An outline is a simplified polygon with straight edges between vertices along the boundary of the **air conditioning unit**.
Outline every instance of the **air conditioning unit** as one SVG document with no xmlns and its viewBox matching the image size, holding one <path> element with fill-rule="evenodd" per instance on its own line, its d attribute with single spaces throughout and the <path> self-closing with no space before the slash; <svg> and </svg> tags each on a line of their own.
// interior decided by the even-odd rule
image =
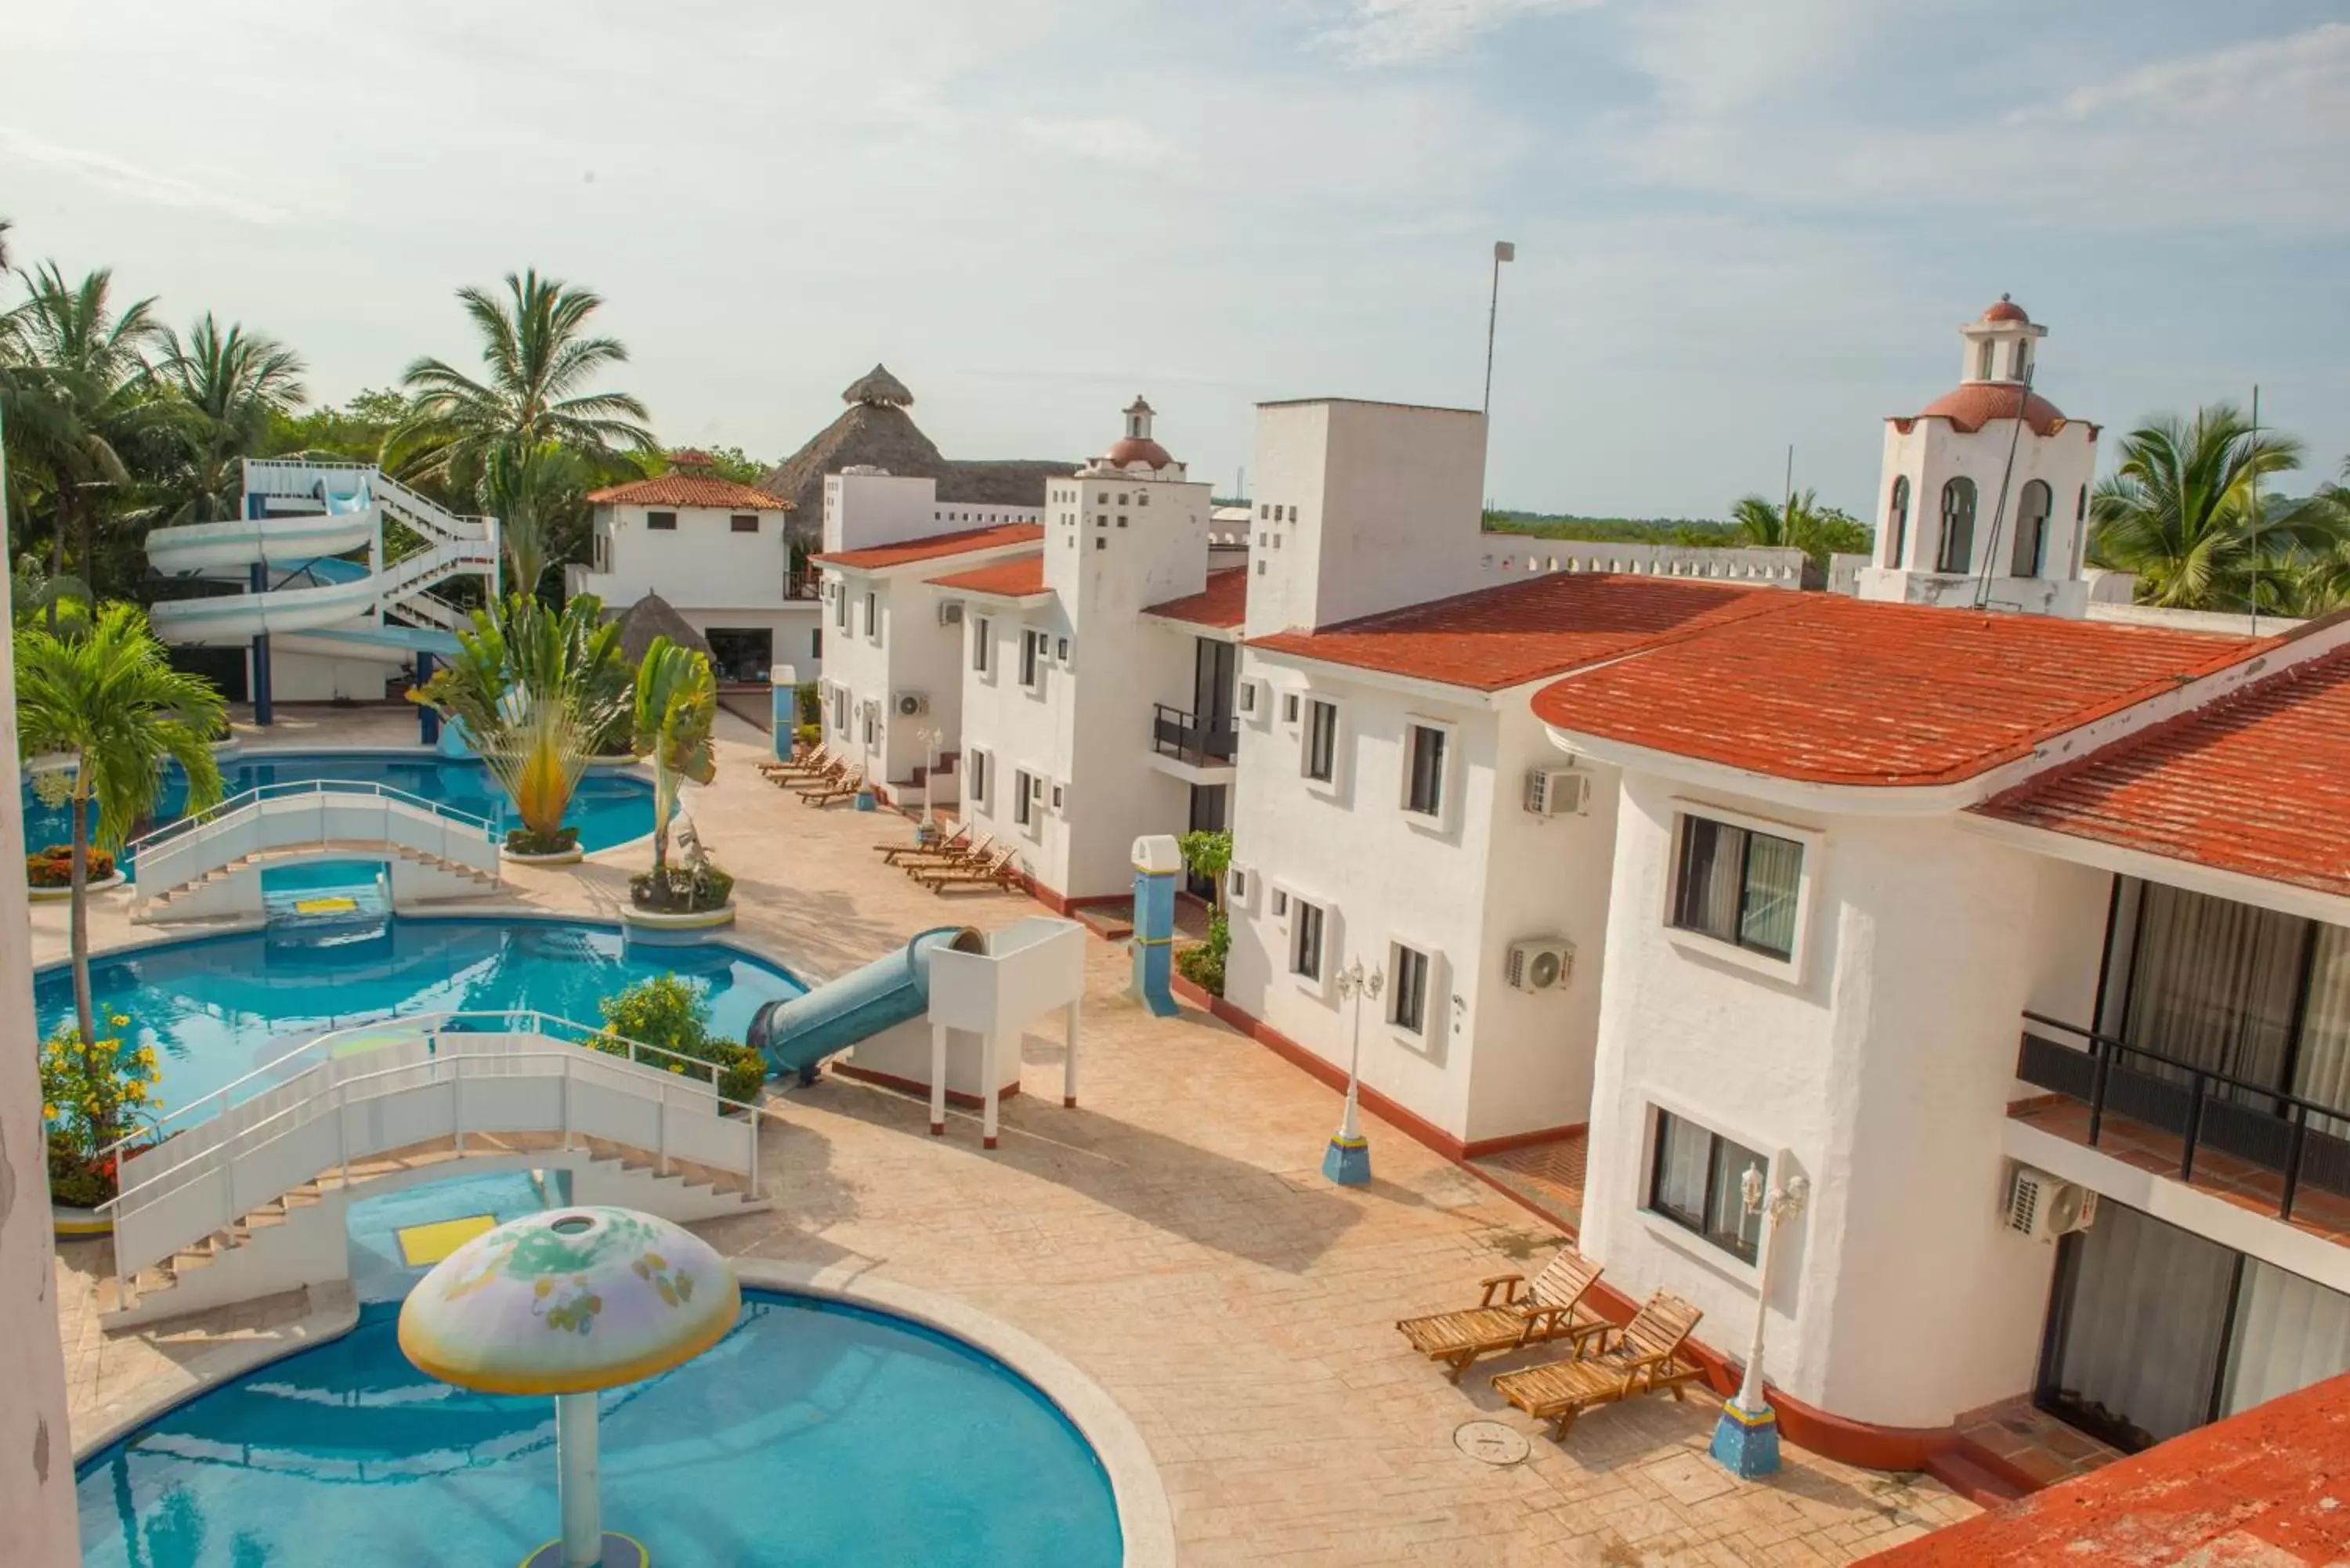
<svg viewBox="0 0 2350 1568">
<path fill-rule="evenodd" d="M 2052 1241 L 2062 1235 L 2088 1229 L 2096 1218 L 2097 1194 L 2085 1187 L 2057 1178 L 2037 1168 L 2019 1164 L 2013 1169 L 2003 1216 L 2008 1229 L 2038 1241 Z"/>
<path fill-rule="evenodd" d="M 894 694 L 891 700 L 892 710 L 899 717 L 912 718 L 927 715 L 930 710 L 930 699 L 923 693 L 913 691 L 900 691 Z"/>
<path fill-rule="evenodd" d="M 1511 987 L 1534 993 L 1562 988 L 1571 976 L 1575 953 L 1574 945 L 1558 937 L 1532 938 L 1511 944 L 1507 951 L 1505 976 Z"/>
<path fill-rule="evenodd" d="M 1575 768 L 1564 766 L 1537 766 L 1527 771 L 1524 790 L 1524 807 L 1527 812 L 1539 817 L 1583 814 L 1587 807 L 1591 775 Z"/>
<path fill-rule="evenodd" d="M 962 624 L 965 613 L 964 602 L 958 600 L 944 600 L 938 606 L 938 618 L 940 626 L 954 626 Z"/>
</svg>

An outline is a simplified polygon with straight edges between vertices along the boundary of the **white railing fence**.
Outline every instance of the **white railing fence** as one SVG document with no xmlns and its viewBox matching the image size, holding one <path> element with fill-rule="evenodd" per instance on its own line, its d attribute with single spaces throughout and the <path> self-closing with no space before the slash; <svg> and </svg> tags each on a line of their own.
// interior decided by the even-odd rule
<svg viewBox="0 0 2350 1568">
<path fill-rule="evenodd" d="M 122 1281 L 231 1225 L 254 1210 L 311 1180 L 376 1156 L 447 1138 L 463 1153 L 467 1134 L 553 1133 L 568 1150 L 585 1137 L 628 1145 L 653 1155 L 660 1176 L 678 1159 L 743 1177 L 751 1193 L 758 1191 L 758 1108 L 720 1096 L 716 1085 L 691 1075 L 708 1066 L 564 1019 L 519 1012 L 430 1015 L 425 1033 L 344 1056 L 328 1056 L 269 1088 L 122 1160 L 120 1194 L 102 1209 L 113 1218 L 117 1278 Z M 566 1043 L 567 1037 L 617 1045 L 625 1055 Z M 337 1038 L 329 1035 L 303 1049 L 313 1053 Z"/>
<path fill-rule="evenodd" d="M 140 906 L 248 856 L 343 843 L 376 844 L 424 855 L 496 877 L 500 866 L 494 824 L 388 785 L 357 781 L 316 780 L 260 786 L 151 833 L 130 845 L 135 891 Z"/>
<path fill-rule="evenodd" d="M 424 534 L 446 540 L 477 541 L 488 536 L 490 519 L 454 514 L 369 464 L 296 459 L 246 460 L 244 466 L 246 493 L 323 501 L 326 493 L 349 493 L 364 488 L 398 517 Z"/>
</svg>

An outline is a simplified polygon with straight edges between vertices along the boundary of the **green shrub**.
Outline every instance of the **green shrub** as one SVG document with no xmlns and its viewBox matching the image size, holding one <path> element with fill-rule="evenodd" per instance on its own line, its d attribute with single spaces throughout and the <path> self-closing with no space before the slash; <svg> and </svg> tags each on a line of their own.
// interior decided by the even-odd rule
<svg viewBox="0 0 2350 1568">
<path fill-rule="evenodd" d="M 1216 997 L 1223 994 L 1226 961 L 1230 944 L 1229 926 L 1225 916 L 1220 909 L 1211 916 L 1207 940 L 1178 949 L 1174 960 L 1176 969 L 1188 980 Z"/>
<path fill-rule="evenodd" d="M 598 1049 L 702 1082 L 715 1082 L 722 1099 L 753 1104 L 767 1074 L 763 1055 L 737 1041 L 708 1033 L 709 1004 L 703 985 L 670 974 L 647 979 L 600 1002 L 599 1011 L 610 1033 L 595 1041 Z M 630 1042 L 656 1047 L 668 1055 L 630 1052 Z"/>
<path fill-rule="evenodd" d="M 567 825 L 555 834 L 541 834 L 524 827 L 511 828 L 506 836 L 505 846 L 510 852 L 519 855 L 550 855 L 567 852 L 578 846 L 578 830 Z"/>
</svg>

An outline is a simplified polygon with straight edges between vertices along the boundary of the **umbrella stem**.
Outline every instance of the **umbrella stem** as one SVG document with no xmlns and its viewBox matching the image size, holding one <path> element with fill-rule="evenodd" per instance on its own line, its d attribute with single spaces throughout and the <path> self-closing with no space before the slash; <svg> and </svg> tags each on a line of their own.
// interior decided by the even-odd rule
<svg viewBox="0 0 2350 1568">
<path fill-rule="evenodd" d="M 558 1396 L 556 1400 L 562 1528 L 562 1563 L 565 1568 L 594 1568 L 603 1557 L 603 1535 L 600 1518 L 598 1438 L 597 1394 L 591 1391 Z"/>
</svg>

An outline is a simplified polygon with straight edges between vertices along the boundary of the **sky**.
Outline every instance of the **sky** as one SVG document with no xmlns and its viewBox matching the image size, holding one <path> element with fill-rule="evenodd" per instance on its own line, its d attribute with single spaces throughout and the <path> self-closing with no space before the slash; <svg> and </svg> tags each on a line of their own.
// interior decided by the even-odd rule
<svg viewBox="0 0 2350 1568">
<path fill-rule="evenodd" d="M 1255 401 L 1320 394 L 1475 407 L 1481 397 L 1492 241 L 1519 247 L 1502 275 L 1486 492 L 1496 505 L 1598 514 L 1718 516 L 1743 492 L 1777 493 L 1790 444 L 1797 483 L 1864 515 L 1872 511 L 1885 416 L 1914 412 L 1959 379 L 1958 325 L 2007 292 L 2048 327 L 2038 389 L 2116 438 L 2145 415 L 2248 397 L 2309 445 L 2312 486 L 2350 452 L 2350 10 L 2334 0 L 708 0 L 542 4 L 115 0 L 18 10 L 0 57 L 0 202 L 19 265 L 104 265 L 182 326 L 208 307 L 296 347 L 321 400 L 393 382 L 412 358 L 475 353 L 452 291 L 533 266 L 603 294 L 600 323 L 633 353 L 616 382 L 646 400 L 666 443 L 724 443 L 780 459 L 839 411 L 838 391 L 879 359 L 913 388 L 916 417 L 950 457 L 1085 457 L 1107 444 L 1132 394 L 1148 393 L 1165 444 L 1225 493 L 1251 458 Z"/>
</svg>

